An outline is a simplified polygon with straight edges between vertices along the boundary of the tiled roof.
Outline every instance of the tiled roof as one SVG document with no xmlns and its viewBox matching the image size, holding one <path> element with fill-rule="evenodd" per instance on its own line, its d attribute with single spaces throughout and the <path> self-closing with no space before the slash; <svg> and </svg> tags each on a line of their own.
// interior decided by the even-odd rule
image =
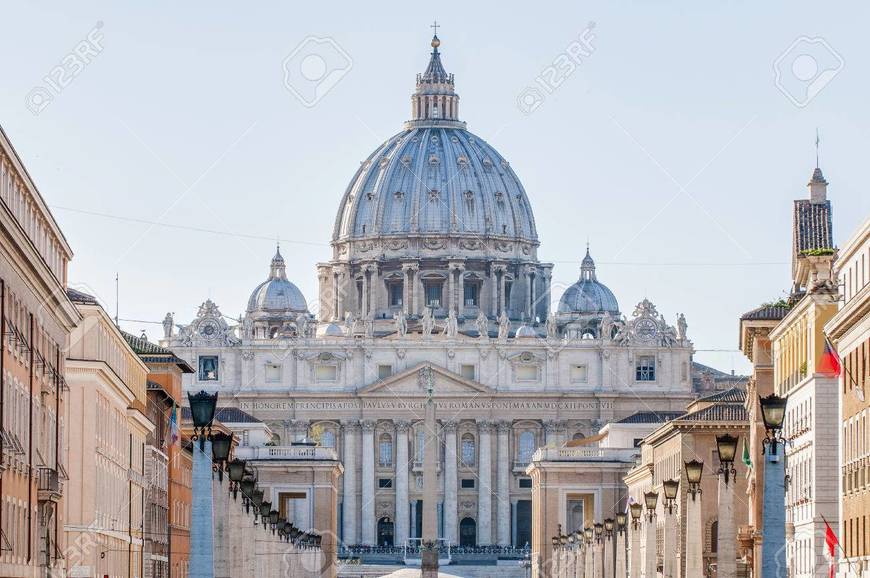
<svg viewBox="0 0 870 578">
<path fill-rule="evenodd" d="M 746 393 L 744 389 L 738 387 L 734 387 L 727 390 L 715 393 L 699 399 L 696 401 L 705 402 L 738 403 L 743 403 L 746 399 Z"/>
<path fill-rule="evenodd" d="M 804 251 L 816 249 L 830 249 L 834 247 L 832 228 L 832 214 L 830 200 L 814 203 L 807 199 L 794 200 L 793 233 L 793 248 L 796 255 Z"/>
<path fill-rule="evenodd" d="M 748 414 L 742 404 L 732 403 L 719 403 L 691 413 L 686 414 L 678 418 L 678 421 L 696 421 L 714 422 L 729 421 L 748 422 Z"/>
<path fill-rule="evenodd" d="M 77 290 L 72 288 L 67 288 L 66 291 L 68 298 L 74 303 L 84 304 L 89 305 L 98 305 L 96 298 L 86 293 Z"/>
<path fill-rule="evenodd" d="M 781 320 L 788 314 L 789 308 L 781 306 L 763 305 L 762 306 L 752 310 L 742 315 L 740 320 Z"/>
<path fill-rule="evenodd" d="M 684 415 L 685 412 L 681 411 L 641 411 L 620 420 L 616 423 L 635 424 L 648 424 L 663 423 Z"/>
<path fill-rule="evenodd" d="M 194 371 L 186 361 L 176 356 L 173 351 L 148 341 L 146 337 L 138 337 L 122 330 L 122 334 L 127 341 L 133 351 L 146 363 L 174 363 L 178 365 L 184 373 L 193 373 Z"/>
<path fill-rule="evenodd" d="M 215 420 L 222 423 L 260 423 L 262 421 L 237 408 L 231 407 L 225 407 L 223 408 L 218 408 L 215 415 Z M 182 407 L 182 419 L 188 420 L 192 418 L 189 407 Z"/>
</svg>

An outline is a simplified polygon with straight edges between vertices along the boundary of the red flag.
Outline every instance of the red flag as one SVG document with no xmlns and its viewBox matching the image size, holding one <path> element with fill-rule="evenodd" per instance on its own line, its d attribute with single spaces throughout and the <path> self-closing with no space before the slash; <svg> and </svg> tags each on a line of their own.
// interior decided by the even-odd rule
<svg viewBox="0 0 870 578">
<path fill-rule="evenodd" d="M 838 377 L 841 373 L 842 367 L 839 355 L 827 337 L 825 335 L 824 347 L 824 351 L 821 357 L 818 369 L 819 373 Z"/>
<path fill-rule="evenodd" d="M 826 520 L 825 519 L 826 528 L 825 535 L 826 553 L 830 563 L 829 577 L 833 578 L 835 574 L 835 557 L 836 549 L 839 543 L 836 535 Z"/>
</svg>

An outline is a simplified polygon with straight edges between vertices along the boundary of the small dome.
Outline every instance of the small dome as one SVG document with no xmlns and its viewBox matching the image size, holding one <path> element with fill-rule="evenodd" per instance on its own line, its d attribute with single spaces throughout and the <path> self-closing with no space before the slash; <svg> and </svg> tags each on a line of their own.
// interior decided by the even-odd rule
<svg viewBox="0 0 870 578">
<path fill-rule="evenodd" d="M 285 313 L 289 312 L 298 313 L 307 312 L 307 303 L 300 290 L 286 278 L 285 263 L 279 249 L 272 259 L 269 278 L 258 286 L 250 296 L 247 308 L 247 313 Z"/>
<path fill-rule="evenodd" d="M 344 337 L 345 333 L 343 329 L 338 325 L 334 323 L 330 323 L 321 330 L 320 335 L 323 337 Z"/>
<path fill-rule="evenodd" d="M 526 338 L 537 338 L 538 336 L 536 331 L 528 325 L 524 324 L 517 329 L 515 334 L 515 338 L 521 339 Z"/>
<path fill-rule="evenodd" d="M 582 261 L 580 279 L 565 291 L 560 300 L 558 309 L 559 313 L 574 313 L 587 314 L 608 312 L 612 314 L 619 314 L 619 309 L 617 300 L 609 288 L 597 281 L 594 262 L 587 247 L 586 255 Z"/>
</svg>

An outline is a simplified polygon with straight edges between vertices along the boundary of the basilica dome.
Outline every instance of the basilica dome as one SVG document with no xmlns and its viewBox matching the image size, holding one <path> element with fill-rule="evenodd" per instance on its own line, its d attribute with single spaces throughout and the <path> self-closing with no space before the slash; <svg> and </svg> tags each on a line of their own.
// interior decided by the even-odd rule
<svg viewBox="0 0 870 578">
<path fill-rule="evenodd" d="M 248 314 L 256 313 L 275 314 L 300 313 L 307 312 L 307 305 L 304 297 L 299 289 L 286 278 L 285 262 L 278 249 L 271 262 L 269 278 L 255 288 L 249 299 L 247 309 Z"/>
<path fill-rule="evenodd" d="M 561 297 L 558 309 L 559 313 L 596 314 L 607 312 L 614 315 L 618 315 L 619 309 L 617 301 L 611 290 L 596 279 L 595 264 L 588 249 L 582 262 L 580 279 L 568 288 Z"/>
<path fill-rule="evenodd" d="M 332 243 L 382 237 L 436 236 L 467 237 L 482 240 L 487 238 L 537 244 L 537 234 L 533 214 L 523 186 L 505 158 L 484 140 L 468 131 L 458 116 L 459 97 L 454 90 L 453 75 L 445 72 L 438 48 L 440 42 L 436 37 L 432 43 L 433 49 L 428 67 L 417 78 L 417 90 L 412 96 L 412 120 L 405 123 L 404 129 L 379 146 L 360 166 L 343 195 L 335 223 Z"/>
</svg>

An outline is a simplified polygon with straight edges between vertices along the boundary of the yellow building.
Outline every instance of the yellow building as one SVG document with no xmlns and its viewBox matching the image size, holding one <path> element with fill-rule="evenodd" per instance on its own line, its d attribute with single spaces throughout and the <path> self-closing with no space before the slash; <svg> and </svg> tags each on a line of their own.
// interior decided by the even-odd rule
<svg viewBox="0 0 870 578">
<path fill-rule="evenodd" d="M 147 366 L 134 351 L 106 313 L 93 297 L 70 289 L 68 294 L 84 319 L 71 335 L 67 362 L 69 390 L 66 419 L 69 429 L 68 444 L 66 448 L 70 479 L 67 504 L 66 529 L 68 543 L 67 566 L 71 576 L 121 576 L 138 578 L 143 576 L 143 515 L 145 479 L 143 470 L 146 435 L 155 428 L 145 415 Z"/>
<path fill-rule="evenodd" d="M 825 519 L 835 528 L 838 520 L 838 406 L 838 380 L 826 370 L 823 361 L 825 346 L 824 326 L 837 311 L 837 292 L 833 278 L 833 264 L 836 254 L 833 244 L 831 205 L 826 195 L 827 183 L 820 169 L 816 168 L 809 183 L 809 199 L 795 200 L 793 222 L 792 291 L 787 304 L 788 312 L 770 334 L 774 359 L 774 389 L 777 395 L 789 397 L 782 434 L 792 442 L 786 447 L 786 472 L 789 477 L 786 505 L 787 562 L 791 577 L 816 576 L 816 568 L 826 568 L 824 559 Z"/>
<path fill-rule="evenodd" d="M 69 333 L 79 320 L 78 314 L 66 295 L 67 265 L 72 256 L 71 250 L 47 206 L 4 132 L 0 128 L 0 378 L 0 436 L 2 440 L 0 459 L 0 577 L 43 576 L 49 571 L 63 573 L 63 507 L 65 474 L 63 456 L 58 447 L 64 437 L 63 424 L 65 362 L 63 351 Z"/>
</svg>

